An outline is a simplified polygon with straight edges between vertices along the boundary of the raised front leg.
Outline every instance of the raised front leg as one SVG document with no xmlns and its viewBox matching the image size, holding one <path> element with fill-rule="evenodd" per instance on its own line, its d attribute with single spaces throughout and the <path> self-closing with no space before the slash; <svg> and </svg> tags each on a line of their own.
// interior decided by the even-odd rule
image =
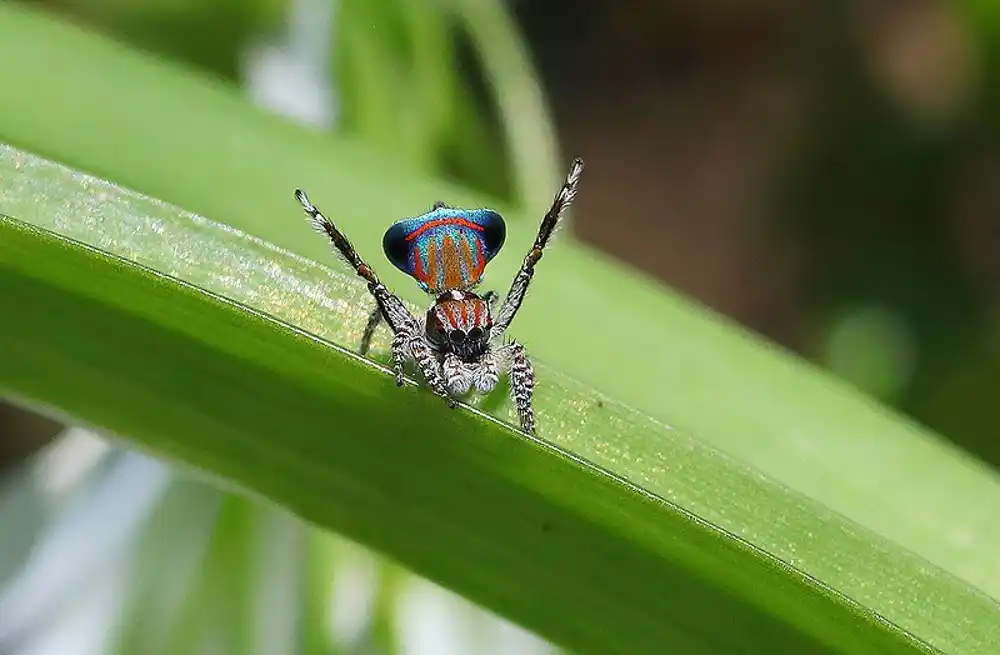
<svg viewBox="0 0 1000 655">
<path fill-rule="evenodd" d="M 315 207 L 304 192 L 297 190 L 295 194 L 314 228 L 329 238 L 335 250 L 368 284 L 368 288 L 377 303 L 376 311 L 370 318 L 361 350 L 363 355 L 367 350 L 375 328 L 381 319 L 385 319 L 394 335 L 392 346 L 392 363 L 396 384 L 402 386 L 404 381 L 403 372 L 405 362 L 409 356 L 415 360 L 428 386 L 436 393 L 446 398 L 453 408 L 456 403 L 449 395 L 441 375 L 438 362 L 423 336 L 423 323 L 413 316 L 399 298 L 390 292 L 381 282 L 371 267 L 366 264 L 343 233 Z"/>
<path fill-rule="evenodd" d="M 386 319 L 394 334 L 403 331 L 415 333 L 419 324 L 400 299 L 389 291 L 381 282 L 373 270 L 360 256 L 347 238 L 311 201 L 304 191 L 296 190 L 295 195 L 314 229 L 328 237 L 337 253 L 352 267 L 357 274 L 367 282 L 369 291 L 375 299 L 381 316 Z"/>
<path fill-rule="evenodd" d="M 554 198 L 551 206 L 543 218 L 533 246 L 523 260 L 521 269 L 516 275 L 506 296 L 496 316 L 492 330 L 492 338 L 499 340 L 513 320 L 523 301 L 534 273 L 535 268 L 558 225 L 560 218 L 575 198 L 583 168 L 583 161 L 579 158 L 574 160 L 564 183 Z"/>
</svg>

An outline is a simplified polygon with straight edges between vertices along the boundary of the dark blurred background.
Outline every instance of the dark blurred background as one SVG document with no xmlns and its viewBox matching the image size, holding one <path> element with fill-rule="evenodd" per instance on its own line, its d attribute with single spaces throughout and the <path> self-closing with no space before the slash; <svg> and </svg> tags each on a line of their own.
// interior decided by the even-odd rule
<svg viewBox="0 0 1000 655">
<path fill-rule="evenodd" d="M 562 151 L 588 160 L 586 201 L 575 207 L 576 236 L 681 290 L 837 374 L 995 465 L 1000 464 L 1000 204 L 1000 4 L 994 0 L 793 2 L 789 0 L 521 0 L 506 3 L 525 39 L 552 108 Z M 241 84 L 245 83 L 245 43 L 282 25 L 289 4 L 283 0 L 32 0 L 36 4 L 136 46 Z M 4 405 L 0 410 L 0 471 L 27 457 L 59 432 L 59 425 Z M 462 155 L 461 148 L 443 148 L 438 171 L 511 201 L 512 187 L 501 153 L 492 161 Z M 452 55 L 473 107 L 485 107 L 486 84 L 469 43 L 456 33 Z M 336 129 L 364 131 L 348 102 Z M 337 3 L 344 13 L 406 1 L 365 4 L 357 1 Z M 501 131 L 495 115 L 483 121 L 484 143 Z"/>
</svg>

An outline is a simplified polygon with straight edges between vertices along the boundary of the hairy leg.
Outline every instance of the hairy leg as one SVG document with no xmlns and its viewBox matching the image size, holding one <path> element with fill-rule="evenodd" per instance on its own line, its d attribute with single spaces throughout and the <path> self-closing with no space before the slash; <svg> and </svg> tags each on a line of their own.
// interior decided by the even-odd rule
<svg viewBox="0 0 1000 655">
<path fill-rule="evenodd" d="M 376 304 L 369 317 L 359 348 L 359 353 L 364 356 L 370 348 L 374 333 L 382 318 L 381 308 Z"/>
<path fill-rule="evenodd" d="M 533 246 L 525 257 L 495 318 L 492 336 L 499 339 L 513 320 L 523 301 L 534 273 L 535 268 L 558 225 L 560 218 L 575 198 L 583 169 L 582 159 L 575 159 L 564 183 L 554 198 L 551 206 L 543 218 Z"/>
<path fill-rule="evenodd" d="M 471 370 L 472 381 L 479 393 L 484 394 L 491 392 L 496 386 L 499 380 L 499 367 L 498 358 L 494 353 L 490 352 L 483 356 L 479 363 Z"/>
<path fill-rule="evenodd" d="M 391 350 L 392 364 L 395 380 L 397 386 L 403 386 L 404 382 L 404 365 L 408 355 L 409 349 L 409 343 L 413 336 L 403 331 L 395 333 L 392 343 Z"/>
<path fill-rule="evenodd" d="M 449 406 L 453 407 L 457 404 L 449 395 L 441 375 L 439 362 L 423 335 L 423 322 L 414 317 L 399 298 L 390 292 L 380 281 L 372 268 L 366 264 L 343 233 L 315 207 L 303 191 L 297 190 L 295 195 L 314 228 L 328 237 L 337 252 L 368 284 L 368 289 L 377 302 L 377 315 L 386 320 L 394 335 L 392 350 L 393 369 L 397 385 L 403 385 L 403 366 L 408 356 L 414 359 L 428 386 L 437 394 L 447 399 Z M 378 322 L 378 318 L 373 317 L 368 321 L 371 333 Z M 363 344 L 365 352 L 370 344 L 370 335 L 367 344 Z"/>
<path fill-rule="evenodd" d="M 483 294 L 482 297 L 487 304 L 491 312 L 498 298 L 497 291 L 491 290 Z"/>
<path fill-rule="evenodd" d="M 497 354 L 509 367 L 509 374 L 511 385 L 511 396 L 518 415 L 522 430 L 530 434 L 535 434 L 535 421 L 533 409 L 533 392 L 535 380 L 533 367 L 523 346 L 516 342 L 512 342 L 500 348 Z"/>
<path fill-rule="evenodd" d="M 367 282 L 369 291 L 374 297 L 381 314 L 387 321 L 393 332 L 407 331 L 414 332 L 417 328 L 417 321 L 397 296 L 391 293 L 379 279 L 372 268 L 362 259 L 348 239 L 311 201 L 306 193 L 301 190 L 296 190 L 295 195 L 314 229 L 328 237 L 337 253 L 353 268 L 355 272 Z"/>
<path fill-rule="evenodd" d="M 473 383 L 473 378 L 471 372 L 465 364 L 454 354 L 450 354 L 445 357 L 442 365 L 442 369 L 446 385 L 450 393 L 454 395 L 459 396 L 466 394 L 470 389 Z"/>
<path fill-rule="evenodd" d="M 416 363 L 429 387 L 437 394 L 445 398 L 452 409 L 457 405 L 457 401 L 449 394 L 448 389 L 442 376 L 440 364 L 424 337 L 419 334 L 412 334 L 408 340 L 409 351 Z"/>
</svg>

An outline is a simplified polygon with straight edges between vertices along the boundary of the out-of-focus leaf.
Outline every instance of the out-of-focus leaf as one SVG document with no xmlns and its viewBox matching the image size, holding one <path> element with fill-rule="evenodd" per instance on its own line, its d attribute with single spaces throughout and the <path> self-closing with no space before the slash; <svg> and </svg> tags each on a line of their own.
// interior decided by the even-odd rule
<svg viewBox="0 0 1000 655">
<path fill-rule="evenodd" d="M 904 550 L 743 465 L 538 364 L 537 406 L 546 441 L 529 440 L 473 410 L 451 411 L 425 389 L 397 389 L 386 372 L 312 336 L 352 343 L 366 323 L 365 286 L 237 232 L 8 149 L 0 164 L 10 184 L 0 197 L 0 205 L 78 241 L 72 241 L 7 218 L 0 222 L 0 297 L 21 309 L 0 325 L 6 365 L 0 369 L 0 389 L 55 406 L 272 498 L 304 517 L 390 554 L 399 561 L 572 649 L 605 652 L 660 652 L 664 645 L 694 652 L 762 651 L 859 653 L 975 652 L 1000 638 L 996 604 Z M 222 548 L 203 582 L 210 590 L 226 565 L 242 569 L 247 555 Z M 179 651 L 191 651 L 204 638 L 202 613 L 192 613 Z M 224 643 L 246 644 L 243 633 L 230 635 Z M 228 611 L 217 597 L 212 611 Z M 224 625 L 246 625 L 244 616 Z"/>
</svg>

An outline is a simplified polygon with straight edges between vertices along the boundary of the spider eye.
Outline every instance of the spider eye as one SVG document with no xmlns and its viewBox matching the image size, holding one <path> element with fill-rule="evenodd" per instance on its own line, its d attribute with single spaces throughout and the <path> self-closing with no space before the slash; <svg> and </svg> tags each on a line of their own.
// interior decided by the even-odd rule
<svg viewBox="0 0 1000 655">
<path fill-rule="evenodd" d="M 468 333 L 468 337 L 473 340 L 477 340 L 481 338 L 483 334 L 482 328 L 477 327 L 473 327 Z"/>
<path fill-rule="evenodd" d="M 451 340 L 455 342 L 462 342 L 466 339 L 466 335 L 463 331 L 459 330 L 453 330 L 450 334 Z"/>
</svg>

